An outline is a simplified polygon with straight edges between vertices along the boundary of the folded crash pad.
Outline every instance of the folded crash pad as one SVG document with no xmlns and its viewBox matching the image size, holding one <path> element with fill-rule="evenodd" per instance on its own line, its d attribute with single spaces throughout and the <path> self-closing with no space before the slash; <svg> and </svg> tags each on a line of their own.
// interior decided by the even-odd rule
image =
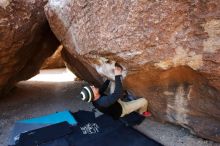
<svg viewBox="0 0 220 146">
<path fill-rule="evenodd" d="M 14 145 L 17 140 L 19 140 L 21 134 L 29 131 L 44 127 L 55 124 L 63 122 L 67 122 L 68 124 L 72 125 L 72 126 L 77 124 L 77 122 L 73 116 L 69 111 L 61 111 L 63 112 L 58 112 L 47 115 L 42 116 L 30 119 L 16 121 L 16 122 L 12 131 L 11 136 L 9 140 L 9 145 Z"/>
<path fill-rule="evenodd" d="M 46 142 L 58 139 L 66 135 L 67 135 L 72 132 L 71 127 L 71 125 L 66 122 L 62 122 L 60 123 L 59 123 L 48 126 L 34 130 L 29 131 L 21 134 L 19 140 L 16 144 L 16 146 L 37 146 L 46 143 Z M 62 143 L 60 146 L 64 146 Z"/>
</svg>

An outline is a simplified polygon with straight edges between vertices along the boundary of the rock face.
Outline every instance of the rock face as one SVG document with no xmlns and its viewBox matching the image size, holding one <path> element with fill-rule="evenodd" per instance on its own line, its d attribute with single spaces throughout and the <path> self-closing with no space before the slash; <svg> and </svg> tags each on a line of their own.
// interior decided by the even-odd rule
<svg viewBox="0 0 220 146">
<path fill-rule="evenodd" d="M 131 89 L 131 92 L 140 97 L 146 97 L 150 103 L 149 110 L 155 115 L 162 121 L 168 121 L 175 124 L 178 124 L 186 128 L 190 129 L 192 133 L 195 133 L 199 136 L 213 140 L 219 142 L 220 132 L 219 134 L 220 122 L 220 114 L 219 110 L 220 103 L 219 92 L 215 89 L 209 85 L 208 81 L 202 75 L 197 72 L 186 66 L 180 66 L 169 69 L 165 71 L 160 69 L 151 69 L 147 71 L 138 72 L 134 73 L 128 75 L 124 81 L 126 88 Z"/>
<path fill-rule="evenodd" d="M 149 107 L 154 116 L 161 120 L 181 125 L 189 129 L 194 133 L 204 138 L 220 142 L 220 40 L 220 0 L 192 1 L 185 0 L 179 1 L 174 0 L 160 1 L 147 1 L 140 0 L 134 1 L 130 0 L 122 1 L 105 0 L 101 1 L 97 0 L 88 1 L 84 0 L 79 1 L 65 0 L 50 0 L 45 8 L 46 15 L 52 29 L 55 34 L 65 47 L 66 61 L 81 77 L 88 81 L 96 81 L 104 75 L 112 79 L 113 75 L 112 67 L 115 61 L 119 63 L 125 68 L 124 75 L 124 87 L 136 95 L 149 99 Z M 77 61 L 78 67 L 73 63 Z M 98 73 L 100 75 L 94 76 Z"/>
<path fill-rule="evenodd" d="M 53 53 L 58 46 L 59 42 L 56 38 L 51 31 L 46 19 L 44 12 L 44 6 L 47 2 L 43 0 L 33 0 L 29 1 L 23 0 L 1 0 L 0 5 L 0 96 L 2 96 L 8 92 L 13 86 L 17 82 L 21 80 L 25 80 L 37 74 L 41 66 L 45 59 Z"/>
</svg>

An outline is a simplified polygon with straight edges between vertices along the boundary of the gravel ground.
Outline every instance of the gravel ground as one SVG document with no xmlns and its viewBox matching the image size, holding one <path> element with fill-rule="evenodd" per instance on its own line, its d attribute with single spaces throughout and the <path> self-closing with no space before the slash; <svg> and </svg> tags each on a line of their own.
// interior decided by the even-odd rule
<svg viewBox="0 0 220 146">
<path fill-rule="evenodd" d="M 82 86 L 82 82 L 78 81 L 62 82 L 43 82 L 29 81 L 25 81 L 19 83 L 15 89 L 6 97 L 0 99 L 0 146 L 6 146 L 8 142 L 9 135 L 15 121 L 34 117 L 52 113 L 57 111 L 61 111 L 67 109 L 71 110 L 73 112 L 80 110 L 90 110 L 94 107 L 90 104 L 82 102 L 80 99 L 74 98 L 79 92 Z M 146 135 L 156 140 L 162 144 L 168 146 L 220 146 L 220 144 L 205 140 L 197 137 L 190 134 L 189 131 L 181 127 L 169 124 L 163 124 L 156 121 L 152 118 L 148 118 L 143 121 L 143 123 L 135 127 L 137 129 Z M 61 70 L 57 70 L 57 72 L 61 72 Z M 64 75 L 63 70 L 61 75 Z"/>
</svg>

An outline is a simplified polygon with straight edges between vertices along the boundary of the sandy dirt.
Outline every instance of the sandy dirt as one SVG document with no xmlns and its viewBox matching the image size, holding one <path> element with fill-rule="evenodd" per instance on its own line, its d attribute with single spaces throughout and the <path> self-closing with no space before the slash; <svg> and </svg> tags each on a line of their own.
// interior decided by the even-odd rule
<svg viewBox="0 0 220 146">
<path fill-rule="evenodd" d="M 14 122 L 18 120 L 30 118 L 65 110 L 68 109 L 74 112 L 80 110 L 93 110 L 93 105 L 83 102 L 75 97 L 79 93 L 83 83 L 82 81 L 69 81 L 65 77 L 65 82 L 57 82 L 45 81 L 47 82 L 39 81 L 25 81 L 18 83 L 17 87 L 7 96 L 0 99 L 0 146 L 7 146 L 8 141 L 10 133 L 13 127 Z M 162 144 L 168 146 L 220 146 L 220 144 L 210 141 L 199 138 L 190 134 L 188 130 L 184 128 L 177 126 L 169 124 L 163 124 L 156 121 L 152 118 L 145 119 L 143 123 L 135 127 L 137 129 L 146 135 L 156 140 Z M 65 74 L 65 70 L 53 70 L 52 74 L 59 73 L 63 76 L 68 76 Z M 45 71 L 40 74 L 50 74 L 50 71 Z"/>
</svg>

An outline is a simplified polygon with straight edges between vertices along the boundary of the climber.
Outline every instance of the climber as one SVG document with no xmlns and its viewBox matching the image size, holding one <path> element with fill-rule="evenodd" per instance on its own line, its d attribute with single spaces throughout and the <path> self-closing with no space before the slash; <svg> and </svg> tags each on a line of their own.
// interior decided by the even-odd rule
<svg viewBox="0 0 220 146">
<path fill-rule="evenodd" d="M 137 111 L 142 115 L 146 117 L 147 117 L 151 115 L 147 110 L 148 103 L 146 99 L 145 98 L 141 98 L 134 100 L 126 102 L 125 102 L 120 99 L 123 95 L 123 91 L 121 79 L 122 77 L 122 72 L 123 68 L 119 65 L 116 62 L 114 70 L 115 78 L 115 88 L 113 93 L 108 95 L 104 93 L 106 89 L 107 89 L 110 82 L 111 81 L 107 79 L 101 87 L 102 88 L 98 88 L 93 85 L 90 85 L 84 86 L 80 94 L 80 96 L 83 100 L 88 102 L 92 102 L 95 108 L 96 108 L 101 112 L 105 114 L 109 115 L 115 119 L 117 119 L 126 115 L 132 112 Z"/>
</svg>

